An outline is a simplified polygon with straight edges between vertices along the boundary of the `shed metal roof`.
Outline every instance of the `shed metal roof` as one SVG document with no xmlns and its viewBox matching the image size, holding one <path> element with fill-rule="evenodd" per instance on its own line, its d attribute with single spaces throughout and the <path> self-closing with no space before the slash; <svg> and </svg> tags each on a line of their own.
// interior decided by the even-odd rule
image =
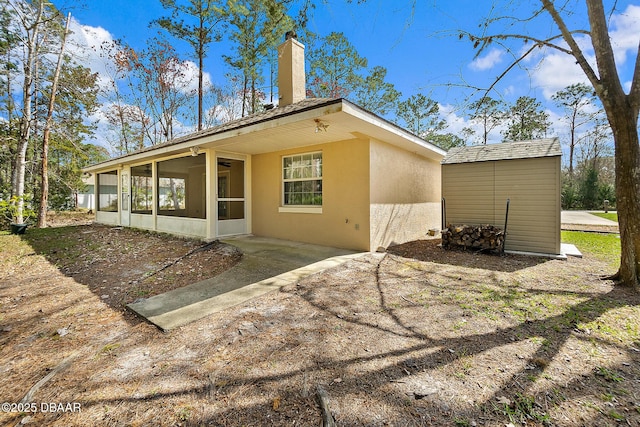
<svg viewBox="0 0 640 427">
<path fill-rule="evenodd" d="M 535 158 L 561 156 L 562 152 L 558 138 L 548 138 L 544 139 L 500 143 L 494 144 L 452 148 L 442 161 L 442 164 L 453 164 L 479 162 L 505 160 L 509 160 Z"/>
</svg>

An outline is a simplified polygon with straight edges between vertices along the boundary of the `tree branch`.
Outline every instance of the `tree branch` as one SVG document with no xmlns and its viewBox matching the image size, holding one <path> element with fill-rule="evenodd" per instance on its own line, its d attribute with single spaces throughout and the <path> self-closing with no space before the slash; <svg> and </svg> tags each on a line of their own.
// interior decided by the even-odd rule
<svg viewBox="0 0 640 427">
<path fill-rule="evenodd" d="M 536 45 L 533 47 L 540 47 L 544 46 L 555 49 L 567 54 L 572 54 L 572 51 L 554 43 L 551 42 L 558 39 L 564 39 L 562 34 L 551 37 L 547 39 L 539 39 L 524 35 L 516 34 L 505 34 L 485 36 L 479 37 L 467 32 L 461 32 L 459 36 L 461 38 L 466 35 L 474 44 L 474 47 L 477 47 L 479 43 L 483 43 L 474 57 L 477 58 L 484 50 L 487 47 L 495 40 L 519 39 L 525 41 L 525 43 L 532 41 Z M 576 30 L 571 33 L 578 34 L 589 34 L 588 31 L 582 30 Z"/>
<path fill-rule="evenodd" d="M 492 91 L 499 81 L 500 81 L 518 64 L 522 61 L 539 46 L 537 44 L 534 45 L 526 52 L 519 58 L 512 62 L 493 82 L 485 91 L 483 96 L 487 97 L 488 93 Z"/>
<path fill-rule="evenodd" d="M 558 27 L 565 41 L 569 46 L 571 50 L 568 53 L 572 55 L 576 59 L 578 64 L 586 75 L 589 80 L 596 90 L 596 91 L 601 93 L 602 89 L 602 85 L 600 79 L 588 62 L 579 46 L 560 15 L 554 5 L 550 0 L 541 0 L 543 6 L 548 12 Z M 590 32 L 586 32 L 591 36 L 593 44 L 593 36 Z"/>
</svg>

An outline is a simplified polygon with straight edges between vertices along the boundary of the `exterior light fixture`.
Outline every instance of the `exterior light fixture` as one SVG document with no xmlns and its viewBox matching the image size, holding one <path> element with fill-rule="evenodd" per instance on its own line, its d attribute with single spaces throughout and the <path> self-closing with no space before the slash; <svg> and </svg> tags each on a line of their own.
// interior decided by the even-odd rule
<svg viewBox="0 0 640 427">
<path fill-rule="evenodd" d="M 200 148 L 197 146 L 195 146 L 190 148 L 191 154 L 193 157 L 198 156 Z"/>
<path fill-rule="evenodd" d="M 323 122 L 319 119 L 315 118 L 314 121 L 316 124 L 315 133 L 317 133 L 321 131 L 325 131 L 326 132 L 329 126 L 328 124 Z"/>
</svg>

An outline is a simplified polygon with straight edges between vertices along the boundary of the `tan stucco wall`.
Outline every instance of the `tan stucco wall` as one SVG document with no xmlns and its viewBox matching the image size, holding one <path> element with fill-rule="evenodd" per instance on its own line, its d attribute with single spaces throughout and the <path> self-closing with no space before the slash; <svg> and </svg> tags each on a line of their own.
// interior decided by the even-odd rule
<svg viewBox="0 0 640 427">
<path fill-rule="evenodd" d="M 446 200 L 446 218 L 448 223 L 457 224 L 492 224 L 500 227 L 504 225 L 507 198 L 510 202 L 505 249 L 509 250 L 556 254 L 560 253 L 560 194 L 561 190 L 560 171 L 560 157 L 554 157 L 443 165 L 443 195 Z"/>
<path fill-rule="evenodd" d="M 373 251 L 380 246 L 384 247 L 426 237 L 429 228 L 440 228 L 440 212 L 441 186 L 440 163 L 406 151 L 386 143 L 377 141 L 371 141 L 370 158 L 370 213 L 371 217 L 370 234 L 370 246 Z"/>
<path fill-rule="evenodd" d="M 345 141 L 252 156 L 252 223 L 254 235 L 265 236 L 359 250 L 369 250 L 369 142 L 361 139 Z M 282 156 L 316 151 L 323 151 L 323 200 L 322 213 L 302 213 L 278 212 L 282 202 Z"/>
</svg>

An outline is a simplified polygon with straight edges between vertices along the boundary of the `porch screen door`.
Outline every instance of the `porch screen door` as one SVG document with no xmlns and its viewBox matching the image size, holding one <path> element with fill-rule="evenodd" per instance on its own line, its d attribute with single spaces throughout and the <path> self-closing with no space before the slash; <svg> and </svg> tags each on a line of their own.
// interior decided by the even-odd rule
<svg viewBox="0 0 640 427">
<path fill-rule="evenodd" d="M 245 160 L 217 157 L 217 236 L 226 236 L 246 233 L 245 190 Z"/>
</svg>

